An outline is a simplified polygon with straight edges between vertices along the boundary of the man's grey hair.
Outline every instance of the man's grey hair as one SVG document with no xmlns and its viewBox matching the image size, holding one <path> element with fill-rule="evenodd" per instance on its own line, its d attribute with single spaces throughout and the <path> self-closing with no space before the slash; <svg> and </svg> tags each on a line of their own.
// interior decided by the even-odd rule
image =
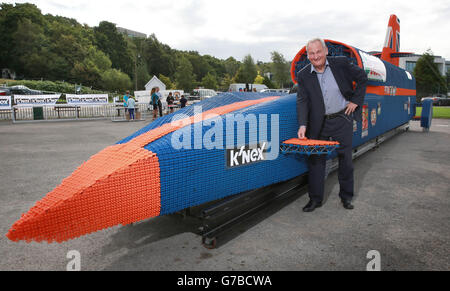
<svg viewBox="0 0 450 291">
<path fill-rule="evenodd" d="M 308 48 L 308 46 L 312 43 L 316 42 L 320 42 L 321 43 L 323 48 L 326 49 L 327 47 L 324 40 L 321 38 L 315 38 L 310 40 L 309 40 L 306 45 L 306 48 Z"/>
</svg>

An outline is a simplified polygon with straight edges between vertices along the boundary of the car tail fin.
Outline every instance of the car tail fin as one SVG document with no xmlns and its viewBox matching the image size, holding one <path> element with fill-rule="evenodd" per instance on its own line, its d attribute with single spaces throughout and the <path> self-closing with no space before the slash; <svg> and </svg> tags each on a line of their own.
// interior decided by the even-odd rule
<svg viewBox="0 0 450 291">
<path fill-rule="evenodd" d="M 391 15 L 389 21 L 385 42 L 381 55 L 381 59 L 395 65 L 395 66 L 399 66 L 399 58 L 409 55 L 413 53 L 404 53 L 400 52 L 400 19 L 395 15 Z"/>
</svg>

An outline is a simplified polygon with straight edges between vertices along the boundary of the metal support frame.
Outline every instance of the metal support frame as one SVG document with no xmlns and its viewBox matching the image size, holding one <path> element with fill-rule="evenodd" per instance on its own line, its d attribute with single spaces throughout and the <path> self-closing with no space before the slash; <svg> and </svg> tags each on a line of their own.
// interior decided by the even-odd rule
<svg viewBox="0 0 450 291">
<path fill-rule="evenodd" d="M 203 222 L 199 232 L 202 236 L 202 242 L 203 246 L 209 249 L 213 249 L 217 246 L 219 237 L 223 238 L 235 231 L 237 226 L 242 223 L 250 220 L 258 214 L 267 213 L 272 206 L 276 204 L 280 204 L 288 200 L 293 201 L 302 195 L 306 193 L 306 189 L 302 189 L 306 183 L 307 176 L 303 175 L 288 181 L 280 183 L 263 188 L 236 195 L 201 210 L 198 218 Z"/>
<path fill-rule="evenodd" d="M 301 154 L 305 154 L 309 156 L 314 154 L 319 155 L 328 155 L 332 154 L 333 151 L 339 147 L 339 145 L 324 145 L 312 146 L 308 146 L 289 144 L 284 144 L 284 143 L 280 145 L 280 149 L 281 153 L 285 154 L 290 153 Z"/>
</svg>

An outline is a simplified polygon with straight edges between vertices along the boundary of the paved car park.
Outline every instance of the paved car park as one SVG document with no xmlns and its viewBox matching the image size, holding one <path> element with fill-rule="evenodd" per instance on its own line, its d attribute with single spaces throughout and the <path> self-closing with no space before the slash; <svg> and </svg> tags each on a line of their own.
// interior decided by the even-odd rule
<svg viewBox="0 0 450 291">
<path fill-rule="evenodd" d="M 337 193 L 339 189 L 336 172 L 330 175 L 326 184 L 327 201 L 323 207 L 312 213 L 302 213 L 302 207 L 309 201 L 306 194 L 284 207 L 275 210 L 237 229 L 237 235 L 216 249 L 208 250 L 202 246 L 200 236 L 196 234 L 197 221 L 177 215 L 159 217 L 125 227 L 118 226 L 60 244 L 11 242 L 5 236 L 11 225 L 37 201 L 56 186 L 85 160 L 105 147 L 114 143 L 144 126 L 144 122 L 126 123 L 115 123 L 106 120 L 96 121 L 14 124 L 0 121 L 0 178 L 0 270 L 65 270 L 70 261 L 67 257 L 68 251 L 75 250 L 81 254 L 81 270 L 366 270 L 368 251 L 375 250 L 381 254 L 381 270 L 450 270 L 450 226 L 450 120 L 434 120 L 430 133 L 423 133 L 418 122 L 412 122 L 410 130 L 387 141 L 378 148 L 367 153 L 355 160 L 356 195 L 354 211 L 342 209 Z"/>
</svg>

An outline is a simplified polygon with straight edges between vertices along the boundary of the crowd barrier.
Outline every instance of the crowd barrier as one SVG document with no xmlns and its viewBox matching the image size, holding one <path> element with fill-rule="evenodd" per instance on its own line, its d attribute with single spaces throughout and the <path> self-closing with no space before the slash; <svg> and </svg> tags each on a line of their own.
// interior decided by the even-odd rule
<svg viewBox="0 0 450 291">
<path fill-rule="evenodd" d="M 11 120 L 14 122 L 29 121 L 47 121 L 70 120 L 102 119 L 109 119 L 116 120 L 125 119 L 125 112 L 123 105 L 113 104 L 91 105 L 72 105 L 63 104 L 59 105 L 29 106 L 14 106 L 8 110 L 0 110 L 0 120 Z M 152 117 L 152 112 L 148 111 L 148 104 L 136 104 L 137 111 L 141 113 L 141 119 L 146 119 L 148 116 Z"/>
</svg>

